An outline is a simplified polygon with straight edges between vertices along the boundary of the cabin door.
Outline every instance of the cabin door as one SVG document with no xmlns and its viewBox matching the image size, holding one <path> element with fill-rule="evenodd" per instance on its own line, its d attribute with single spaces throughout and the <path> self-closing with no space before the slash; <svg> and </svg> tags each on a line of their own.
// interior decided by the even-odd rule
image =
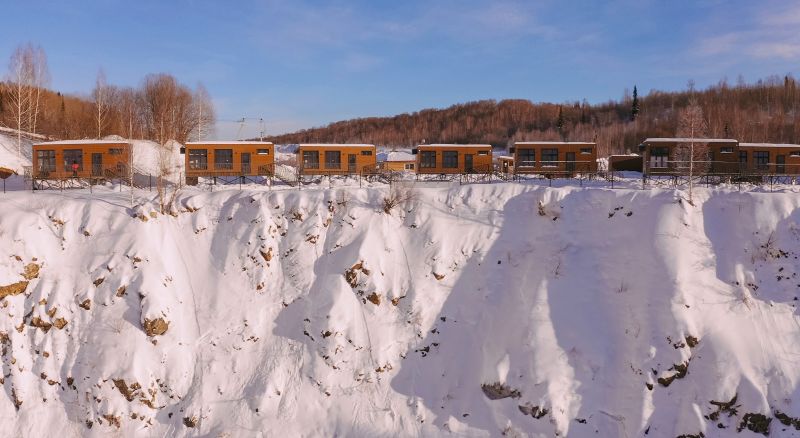
<svg viewBox="0 0 800 438">
<path fill-rule="evenodd" d="M 251 173 L 251 153 L 242 153 L 241 156 L 241 169 L 242 175 L 250 175 Z"/>
<path fill-rule="evenodd" d="M 473 172 L 474 168 L 473 161 L 474 154 L 466 154 L 464 155 L 465 163 L 465 172 Z"/>
<path fill-rule="evenodd" d="M 781 174 L 785 173 L 785 155 L 777 155 L 776 158 L 776 173 Z"/>
<path fill-rule="evenodd" d="M 356 159 L 357 155 L 355 154 L 348 154 L 348 169 L 349 173 L 356 173 Z"/>
<path fill-rule="evenodd" d="M 92 153 L 91 157 L 92 165 L 92 176 L 102 176 L 102 153 Z"/>
<path fill-rule="evenodd" d="M 575 152 L 566 152 L 566 171 L 569 172 L 573 172 L 575 171 L 576 163 L 576 156 Z"/>
</svg>

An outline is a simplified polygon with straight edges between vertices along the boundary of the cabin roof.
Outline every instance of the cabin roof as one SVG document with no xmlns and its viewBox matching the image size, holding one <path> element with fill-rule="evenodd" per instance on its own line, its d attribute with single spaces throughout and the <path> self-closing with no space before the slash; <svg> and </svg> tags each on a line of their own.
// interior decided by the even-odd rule
<svg viewBox="0 0 800 438">
<path fill-rule="evenodd" d="M 740 143 L 739 146 L 742 147 L 764 147 L 785 148 L 789 148 L 800 149 L 800 145 L 796 144 L 785 144 L 763 143 Z"/>
<path fill-rule="evenodd" d="M 518 142 L 515 142 L 515 145 L 536 145 L 540 144 L 545 145 L 596 145 L 596 142 L 572 142 L 550 141 L 522 141 Z"/>
<path fill-rule="evenodd" d="M 418 147 L 456 147 L 485 148 L 492 148 L 492 146 L 488 144 L 425 144 L 421 145 L 418 145 Z"/>
<path fill-rule="evenodd" d="M 253 141 L 197 141 L 195 142 L 190 142 L 184 143 L 187 145 L 273 145 L 273 142 Z"/>
<path fill-rule="evenodd" d="M 114 145 L 127 145 L 131 144 L 127 141 L 113 140 L 63 140 L 59 141 L 45 142 L 40 143 L 36 143 L 32 146 L 40 146 L 51 145 L 55 146 L 60 145 L 86 145 L 97 144 L 101 145 L 105 144 Z"/>
<path fill-rule="evenodd" d="M 367 147 L 376 147 L 372 144 L 348 144 L 326 143 L 308 143 L 304 144 L 299 144 L 298 147 L 362 147 L 360 148 Z"/>
<path fill-rule="evenodd" d="M 392 151 L 378 154 L 378 158 L 383 161 L 390 162 L 408 162 L 415 161 L 416 157 L 412 154 L 408 152 L 402 151 Z"/>
<path fill-rule="evenodd" d="M 644 140 L 644 143 L 656 143 L 660 142 L 675 143 L 687 143 L 691 142 L 702 143 L 738 143 L 738 140 L 732 139 L 710 138 L 648 138 Z"/>
</svg>

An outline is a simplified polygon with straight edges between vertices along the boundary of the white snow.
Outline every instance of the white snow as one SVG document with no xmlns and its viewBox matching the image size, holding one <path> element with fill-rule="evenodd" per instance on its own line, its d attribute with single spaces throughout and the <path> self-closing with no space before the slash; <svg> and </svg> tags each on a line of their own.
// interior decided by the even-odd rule
<svg viewBox="0 0 800 438">
<path fill-rule="evenodd" d="M 349 144 L 327 143 L 305 143 L 297 145 L 300 147 L 376 147 L 371 144 Z"/>
<path fill-rule="evenodd" d="M 489 144 L 423 144 L 418 146 L 419 148 L 432 147 L 460 147 L 489 148 L 493 147 Z"/>
<path fill-rule="evenodd" d="M 594 145 L 597 143 L 591 142 L 572 142 L 550 141 L 519 141 L 514 143 L 517 145 Z"/>
<path fill-rule="evenodd" d="M 377 157 L 378 161 L 399 162 L 412 161 L 416 161 L 416 156 L 406 151 L 390 151 L 386 152 L 379 153 Z"/>
<path fill-rule="evenodd" d="M 738 143 L 738 141 L 734 139 L 728 139 L 706 138 L 648 138 L 643 141 L 643 143 L 668 142 L 673 143 L 701 142 L 704 143 Z"/>
<path fill-rule="evenodd" d="M 415 186 L 412 200 L 383 213 L 388 187 L 285 190 L 184 190 L 176 201 L 181 212 L 174 217 L 157 214 L 147 192 L 138 193 L 139 205 L 131 211 L 127 194 L 106 190 L 0 194 L 0 287 L 22 281 L 25 266 L 33 262 L 42 268 L 23 293 L 0 300 L 3 375 L 0 423 L 8 436 L 109 436 L 501 436 L 569 437 L 662 436 L 703 433 L 707 437 L 730 437 L 748 413 L 800 415 L 800 329 L 797 306 L 800 283 L 800 193 L 745 193 L 696 187 L 694 205 L 687 204 L 679 191 L 552 187 L 518 183 Z M 737 394 L 736 412 L 713 421 L 703 418 L 717 409 L 710 401 L 729 401 Z M 157 318 L 170 322 L 165 335 L 147 337 L 142 321 Z M 515 396 L 491 401 L 480 386 L 498 383 Z M 773 418 L 769 436 L 791 436 L 798 432 Z M 688 373 L 664 386 L 656 381 L 676 376 L 679 364 L 688 362 Z M 32 327 L 60 320 L 68 322 L 62 329 Z"/>
<path fill-rule="evenodd" d="M 195 142 L 187 142 L 186 145 L 246 145 L 273 145 L 273 142 L 249 141 L 197 141 Z"/>
<path fill-rule="evenodd" d="M 780 148 L 787 148 L 800 149 L 800 145 L 796 144 L 785 144 L 763 143 L 739 143 L 739 147 L 757 147 Z"/>
<path fill-rule="evenodd" d="M 38 142 L 33 144 L 38 145 L 81 145 L 85 144 L 89 145 L 94 144 L 106 145 L 111 144 L 126 144 L 130 142 L 124 140 L 110 139 L 106 140 L 88 139 L 84 140 L 60 140 L 56 141 Z"/>
</svg>

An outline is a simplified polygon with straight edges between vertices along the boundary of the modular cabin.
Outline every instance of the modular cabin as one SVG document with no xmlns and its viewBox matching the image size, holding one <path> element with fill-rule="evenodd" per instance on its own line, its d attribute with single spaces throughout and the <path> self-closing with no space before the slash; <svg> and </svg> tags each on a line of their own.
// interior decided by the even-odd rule
<svg viewBox="0 0 800 438">
<path fill-rule="evenodd" d="M 376 150 L 375 146 L 370 144 L 300 144 L 296 152 L 298 171 L 301 175 L 350 175 L 371 174 L 377 172 Z"/>
<path fill-rule="evenodd" d="M 240 141 L 208 141 L 204 142 L 187 142 L 184 150 L 185 168 L 187 183 L 196 183 L 197 177 L 253 176 L 264 175 L 271 175 L 274 167 L 274 145 L 270 142 Z"/>
<path fill-rule="evenodd" d="M 499 171 L 506 174 L 513 173 L 514 169 L 514 156 L 501 156 L 497 158 Z"/>
<path fill-rule="evenodd" d="M 675 175 L 681 173 L 685 173 L 689 166 L 690 149 L 694 148 L 693 172 L 700 174 L 733 175 L 740 172 L 739 142 L 733 139 L 699 138 L 648 138 L 640 146 L 643 158 L 644 167 L 643 172 L 648 175 Z M 705 150 L 705 155 L 701 152 Z"/>
<path fill-rule="evenodd" d="M 794 144 L 750 143 L 739 143 L 739 149 L 738 156 L 744 173 L 786 175 L 800 175 L 800 145 Z"/>
<path fill-rule="evenodd" d="M 429 145 L 420 145 L 412 150 L 412 154 L 416 154 L 416 170 L 418 174 L 459 174 L 482 173 L 492 173 L 492 145 L 433 144 Z"/>
<path fill-rule="evenodd" d="M 518 174 L 541 174 L 549 176 L 571 176 L 578 173 L 593 173 L 597 171 L 597 163 L 596 144 L 592 142 L 566 142 L 544 141 L 526 141 L 524 142 L 515 142 L 512 152 L 514 159 L 514 172 Z"/>
<path fill-rule="evenodd" d="M 96 140 L 68 140 L 34 144 L 32 148 L 33 154 L 32 170 L 34 178 L 39 179 L 84 178 L 114 178 L 127 176 L 131 150 L 130 142 L 122 141 Z"/>
<path fill-rule="evenodd" d="M 378 154 L 378 161 L 379 169 L 383 171 L 398 172 L 414 172 L 416 168 L 416 157 L 411 153 L 403 151 L 392 151 L 387 153 Z"/>
</svg>

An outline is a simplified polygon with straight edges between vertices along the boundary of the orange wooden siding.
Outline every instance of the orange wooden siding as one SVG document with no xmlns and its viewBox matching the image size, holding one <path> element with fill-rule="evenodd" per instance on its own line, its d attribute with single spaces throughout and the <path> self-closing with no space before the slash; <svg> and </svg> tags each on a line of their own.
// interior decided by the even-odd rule
<svg viewBox="0 0 800 438">
<path fill-rule="evenodd" d="M 514 169 L 516 173 L 541 173 L 568 174 L 597 171 L 597 163 L 596 144 L 589 142 L 516 142 L 514 148 Z"/>
<path fill-rule="evenodd" d="M 297 149 L 296 156 L 298 170 L 300 174 L 311 175 L 336 175 L 351 174 L 374 173 L 377 169 L 377 160 L 375 145 L 322 144 L 300 144 Z"/>
<path fill-rule="evenodd" d="M 62 178 L 75 177 L 84 178 L 97 177 L 95 178 L 126 176 L 128 172 L 128 165 L 130 154 L 130 144 L 126 142 L 110 142 L 88 141 L 84 142 L 72 141 L 33 144 L 32 148 L 33 158 L 32 162 L 33 176 L 37 178 Z M 73 161 L 78 164 L 78 171 L 74 172 L 72 168 Z"/>
<path fill-rule="evenodd" d="M 492 149 L 491 145 L 419 145 L 414 152 L 417 154 L 416 165 L 417 174 L 456 174 L 473 172 L 482 173 L 492 172 Z M 469 163 L 470 159 L 472 164 L 470 169 Z"/>
<path fill-rule="evenodd" d="M 274 144 L 265 142 L 192 142 L 186 144 L 184 158 L 187 177 L 210 176 L 239 176 L 270 175 L 273 171 L 275 157 Z"/>
</svg>

